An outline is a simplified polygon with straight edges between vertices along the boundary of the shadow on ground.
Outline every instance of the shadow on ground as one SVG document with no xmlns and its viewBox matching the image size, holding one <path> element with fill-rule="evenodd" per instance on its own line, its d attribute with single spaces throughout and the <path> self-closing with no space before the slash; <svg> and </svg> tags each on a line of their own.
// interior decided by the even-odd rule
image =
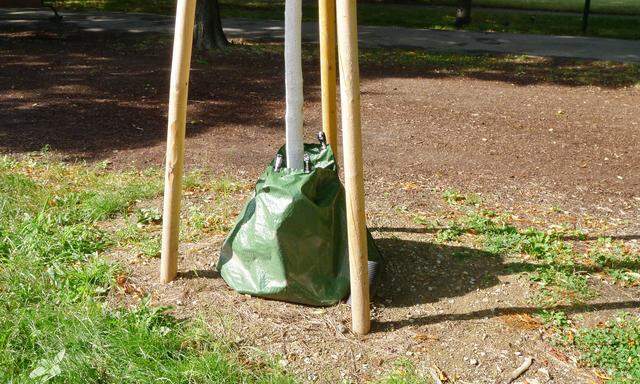
<svg viewBox="0 0 640 384">
<path fill-rule="evenodd" d="M 165 36 L 149 35 L 140 36 L 108 33 L 89 33 L 56 26 L 37 31 L 0 31 L 0 54 L 3 58 L 0 73 L 0 107 L 2 147 L 9 152 L 39 151 L 46 146 L 52 150 L 68 153 L 78 159 L 98 159 L 113 151 L 147 148 L 164 142 L 166 135 L 166 110 L 171 49 L 171 40 Z M 279 104 L 283 101 L 284 84 L 279 64 L 271 63 L 269 57 L 242 55 L 222 54 L 215 58 L 201 56 L 194 58 L 191 77 L 189 115 L 187 135 L 194 138 L 204 132 L 228 129 L 235 126 L 258 126 L 265 134 L 283 128 Z"/>
<path fill-rule="evenodd" d="M 438 244 L 425 241 L 405 240 L 392 237 L 376 238 L 376 243 L 385 259 L 385 266 L 374 301 L 388 308 L 410 307 L 421 304 L 437 302 L 444 299 L 459 297 L 478 290 L 483 290 L 501 284 L 499 277 L 517 273 L 534 271 L 540 265 L 531 263 L 506 261 L 502 256 L 469 247 Z M 461 313 L 444 313 L 394 321 L 383 321 L 376 324 L 376 330 L 396 329 L 408 326 L 416 326 L 449 321 L 469 320 L 523 313 L 534 314 L 542 309 L 559 311 L 563 311 L 569 314 L 616 309 L 640 308 L 640 300 L 610 302 L 586 304 L 560 305 L 549 307 L 525 306 L 501 307 Z M 614 269 L 640 269 L 640 262 L 630 263 L 609 266 Z M 596 268 L 587 268 L 584 272 L 597 272 Z"/>
<path fill-rule="evenodd" d="M 37 151 L 45 147 L 67 153 L 73 158 L 91 160 L 106 157 L 111 151 L 146 148 L 164 143 L 171 45 L 169 36 L 82 32 L 70 26 L 43 22 L 38 30 L 13 29 L 0 31 L 0 53 L 3 58 L 0 74 L 0 134 L 3 150 L 11 152 Z M 284 87 L 281 46 L 244 46 L 217 53 L 195 55 L 191 77 L 189 121 L 186 135 L 193 137 L 212 131 L 224 136 L 230 148 L 240 147 L 245 140 L 253 141 L 255 136 L 283 129 Z M 573 86 L 592 85 L 616 88 L 629 85 L 640 80 L 639 67 L 543 58 L 527 60 L 512 57 L 468 55 L 452 61 L 452 56 L 384 49 L 365 50 L 362 55 L 362 76 L 366 79 L 389 77 L 434 78 L 465 77 L 506 82 L 523 85 L 545 83 Z M 306 101 L 318 101 L 317 48 L 309 45 L 306 49 L 305 77 Z M 245 136 L 232 139 L 231 129 L 238 135 L 238 126 Z"/>
<path fill-rule="evenodd" d="M 500 283 L 498 277 L 505 273 L 505 266 L 501 257 L 478 249 L 395 238 L 378 238 L 376 243 L 384 258 L 384 272 L 381 276 L 377 299 L 387 307 L 408 307 L 418 304 L 433 302 L 446 298 L 462 296 L 472 291 L 489 288 Z"/>
</svg>

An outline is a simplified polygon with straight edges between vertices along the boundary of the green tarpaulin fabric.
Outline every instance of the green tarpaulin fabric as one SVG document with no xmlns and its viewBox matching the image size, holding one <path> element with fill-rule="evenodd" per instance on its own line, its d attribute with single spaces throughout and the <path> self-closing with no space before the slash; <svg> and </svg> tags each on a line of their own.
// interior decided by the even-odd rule
<svg viewBox="0 0 640 384">
<path fill-rule="evenodd" d="M 224 242 L 217 268 L 224 280 L 238 292 L 266 298 L 317 306 L 333 305 L 345 298 L 349 291 L 349 275 L 345 196 L 343 187 L 339 179 L 333 152 L 329 146 L 323 149 L 321 145 L 305 144 L 305 153 L 309 155 L 313 169 L 309 174 L 299 170 L 282 169 L 276 173 L 271 163 L 256 183 L 255 190 L 242 211 L 233 229 Z M 369 260 L 380 261 L 380 256 L 369 233 Z M 284 147 L 278 151 L 284 156 Z"/>
</svg>

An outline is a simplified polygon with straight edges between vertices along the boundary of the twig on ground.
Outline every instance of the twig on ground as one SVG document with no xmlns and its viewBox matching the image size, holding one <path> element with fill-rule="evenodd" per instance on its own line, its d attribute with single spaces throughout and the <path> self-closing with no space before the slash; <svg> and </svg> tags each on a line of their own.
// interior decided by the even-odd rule
<svg viewBox="0 0 640 384">
<path fill-rule="evenodd" d="M 526 357 L 523 362 L 517 369 L 512 372 L 509 378 L 506 383 L 506 384 L 510 384 L 518 378 L 525 372 L 527 371 L 532 364 L 533 360 L 531 357 Z"/>
<path fill-rule="evenodd" d="M 441 384 L 445 383 L 449 381 L 447 376 L 444 373 L 438 366 L 434 365 L 433 368 L 430 369 L 430 373 L 434 382 L 434 384 Z"/>
</svg>

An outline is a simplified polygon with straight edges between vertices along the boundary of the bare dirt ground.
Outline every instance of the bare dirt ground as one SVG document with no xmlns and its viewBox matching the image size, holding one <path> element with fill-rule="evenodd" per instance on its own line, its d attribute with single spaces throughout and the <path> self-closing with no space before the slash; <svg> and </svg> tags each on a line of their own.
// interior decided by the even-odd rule
<svg viewBox="0 0 640 384">
<path fill-rule="evenodd" d="M 349 307 L 314 308 L 249 298 L 231 291 L 213 269 L 223 234 L 182 245 L 181 278 L 166 287 L 156 284 L 157 260 L 141 259 L 122 250 L 113 256 L 131 268 L 131 281 L 157 303 L 175 306 L 179 316 L 204 318 L 214 330 L 251 352 L 253 347 L 270 355 L 305 380 L 332 383 L 342 379 L 360 382 L 379 378 L 401 359 L 413 362 L 421 373 L 440 369 L 451 381 L 462 383 L 502 383 L 526 356 L 535 359 L 531 368 L 519 380 L 523 383 L 589 383 L 601 381 L 592 371 L 577 364 L 573 355 L 549 344 L 544 328 L 531 316 L 538 309 L 530 303 L 534 288 L 527 277 L 512 269 L 522 261 L 488 255 L 464 244 L 435 244 L 434 234 L 412 221 L 412 213 L 445 218 L 452 210 L 440 197 L 446 187 L 479 193 L 489 207 L 514 213 L 527 225 L 568 223 L 586 230 L 590 239 L 604 235 L 616 237 L 637 248 L 640 171 L 640 89 L 633 86 L 612 86 L 596 81 L 587 87 L 528 74 L 546 70 L 532 65 L 517 75 L 489 70 L 463 76 L 440 70 L 369 65 L 362 67 L 362 105 L 369 226 L 388 263 L 373 304 L 373 332 L 364 338 L 349 334 Z M 71 29 L 50 26 L 38 31 L 0 30 L 0 152 L 16 154 L 48 149 L 69 160 L 107 161 L 117 168 L 163 166 L 170 43 L 158 36 L 79 33 Z M 283 64 L 278 54 L 234 52 L 196 57 L 192 74 L 186 164 L 253 181 L 283 141 Z M 579 316 L 583 324 L 594 324 L 621 310 L 638 308 L 638 290 L 594 281 L 599 296 L 587 305 L 569 305 L 556 308 Z M 319 78 L 314 60 L 305 64 L 305 122 L 309 139 L 320 127 Z M 121 295 L 124 302 L 137 300 L 131 295 Z M 460 252 L 473 255 L 461 263 Z"/>
</svg>

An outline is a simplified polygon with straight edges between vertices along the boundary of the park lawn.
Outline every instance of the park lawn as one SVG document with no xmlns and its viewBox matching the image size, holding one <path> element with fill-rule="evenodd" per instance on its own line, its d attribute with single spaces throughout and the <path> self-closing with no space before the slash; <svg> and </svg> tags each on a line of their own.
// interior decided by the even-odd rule
<svg viewBox="0 0 640 384">
<path fill-rule="evenodd" d="M 451 76 L 459 76 L 491 78 L 491 75 L 499 74 L 515 83 L 527 83 L 534 81 L 563 84 L 571 86 L 600 86 L 609 88 L 626 87 L 640 87 L 640 64 L 592 60 L 550 58 L 525 55 L 468 54 L 439 52 L 431 52 L 421 49 L 361 48 L 359 54 L 359 62 L 364 69 L 382 71 L 390 67 L 400 68 L 404 71 L 430 71 Z M 215 66 L 217 62 L 211 57 L 240 55 L 261 56 L 272 59 L 276 56 L 282 56 L 284 48 L 282 44 L 267 44 L 239 43 L 231 46 L 226 50 L 209 53 L 207 58 L 200 57 L 196 60 L 200 64 Z M 319 59 L 319 50 L 317 44 L 303 44 L 302 52 L 305 62 L 316 63 Z M 150 39 L 149 45 L 157 40 Z"/>
<path fill-rule="evenodd" d="M 5 156 L 0 159 L 0 382 L 129 383 L 169 382 L 174 383 L 201 382 L 232 383 L 289 383 L 293 380 L 269 364 L 249 370 L 245 361 L 241 362 L 231 345 L 210 335 L 205 324 L 196 319 L 180 321 L 170 314 L 169 309 L 150 305 L 146 297 L 139 304 L 127 307 L 108 304 L 107 298 L 111 292 L 123 289 L 119 284 L 126 280 L 126 271 L 119 265 L 109 262 L 103 255 L 117 240 L 111 232 L 103 229 L 100 223 L 126 213 L 136 201 L 153 197 L 161 192 L 159 172 L 109 172 L 99 166 L 69 165 L 43 160 L 37 156 L 18 161 Z"/>
<path fill-rule="evenodd" d="M 212 335 L 203 319 L 177 320 L 169 308 L 153 306 L 145 296 L 136 305 L 118 305 L 115 296 L 128 294 L 126 269 L 103 256 L 114 246 L 126 244 L 138 249 L 140 257 L 157 257 L 156 239 L 144 227 L 160 223 L 160 212 L 153 208 L 136 208 L 161 194 L 160 170 L 136 171 L 110 171 L 106 162 L 92 165 L 60 163 L 46 154 L 35 154 L 19 160 L 0 156 L 0 366 L 0 382 L 145 383 L 162 380 L 173 383 L 293 383 L 298 381 L 259 354 L 249 358 L 230 343 Z M 435 242 L 457 242 L 470 235 L 476 238 L 473 242 L 492 255 L 523 253 L 537 260 L 538 264 L 524 271 L 539 288 L 533 299 L 542 309 L 552 305 L 584 302 L 595 295 L 587 283 L 587 276 L 594 271 L 603 272 L 614 280 L 634 284 L 639 276 L 626 267 L 637 262 L 618 242 L 603 238 L 585 254 L 576 253 L 564 238 L 584 236 L 579 232 L 557 229 L 546 231 L 532 229 L 522 230 L 510 224 L 509 214 L 484 210 L 480 196 L 449 189 L 441 197 L 463 215 L 443 225 L 417 213 L 412 218 L 416 224 L 436 228 Z M 603 326 L 593 328 L 575 327 L 565 312 L 540 310 L 539 316 L 561 347 L 577 351 L 583 364 L 597 368 L 614 383 L 640 380 L 640 360 L 636 341 L 640 334 L 640 324 L 634 316 L 623 313 Z M 184 189 L 203 191 L 234 200 L 249 189 L 241 182 L 226 178 L 210 178 L 197 169 L 186 175 Z M 201 236 L 213 222 L 217 231 L 227 231 L 234 215 L 230 210 L 188 210 L 183 237 Z M 410 362 L 399 359 L 394 370 L 376 384 L 408 384 L 429 382 Z M 471 256 L 461 253 L 460 260 Z"/>
<path fill-rule="evenodd" d="M 513 12 L 506 10 L 476 8 L 473 12 L 473 22 L 464 29 L 476 31 L 563 35 L 581 35 L 582 16 L 578 13 L 571 15 L 565 14 Z M 358 5 L 358 20 L 361 25 L 397 26 L 415 28 L 422 28 L 452 30 L 455 14 L 453 8 L 445 7 L 427 7 L 418 5 L 396 4 L 362 3 Z M 284 1 L 248 0 L 220 0 L 223 17 L 258 19 L 284 19 Z M 593 14 L 590 20 L 588 35 L 602 37 L 632 39 L 640 39 L 640 17 L 605 15 Z M 77 9 L 88 8 L 95 8 L 113 11 L 131 11 L 170 14 L 174 12 L 174 2 L 170 0 L 158 0 L 146 2 L 136 2 L 132 0 L 115 0 L 111 1 L 91 0 L 73 0 L 66 2 L 68 7 Z M 303 18 L 307 21 L 317 20 L 317 6 L 306 4 L 303 8 Z M 632 6 L 629 11 L 634 11 Z"/>
<path fill-rule="evenodd" d="M 582 12 L 584 8 L 585 0 L 473 0 L 473 6 L 496 8 L 512 9 L 535 10 L 557 11 L 572 12 Z M 640 15 L 640 3 L 633 0 L 593 0 L 591 4 L 591 11 L 595 13 L 636 15 Z M 453 6 L 457 5 L 457 0 L 418 0 L 419 3 L 435 5 L 444 5 Z"/>
<path fill-rule="evenodd" d="M 135 171 L 109 171 L 107 162 L 92 165 L 62 163 L 41 152 L 18 160 L 7 156 L 0 157 L 0 383 L 40 382 L 61 383 L 262 383 L 267 384 L 294 383 L 299 381 L 256 351 L 241 350 L 232 343 L 212 334 L 205 320 L 200 318 L 176 319 L 171 308 L 154 306 L 151 299 L 129 282 L 126 269 L 105 256 L 112 247 L 132 246 L 140 257 L 153 258 L 159 256 L 159 240 L 144 230 L 148 225 L 158 226 L 162 215 L 154 208 L 135 208 L 136 204 L 158 197 L 161 192 L 161 175 L 159 170 Z M 191 210 L 182 236 L 202 236 L 213 222 L 218 230 L 225 230 L 236 214 L 227 210 L 208 212 L 209 216 Z M 193 171 L 184 178 L 185 190 L 196 188 L 216 193 L 221 199 L 240 190 L 240 184 L 230 179 L 206 179 L 202 172 Z M 403 365 L 377 383 L 412 383 L 425 382 L 410 365 Z M 119 304 L 123 295 L 138 296 L 137 304 Z"/>
</svg>

